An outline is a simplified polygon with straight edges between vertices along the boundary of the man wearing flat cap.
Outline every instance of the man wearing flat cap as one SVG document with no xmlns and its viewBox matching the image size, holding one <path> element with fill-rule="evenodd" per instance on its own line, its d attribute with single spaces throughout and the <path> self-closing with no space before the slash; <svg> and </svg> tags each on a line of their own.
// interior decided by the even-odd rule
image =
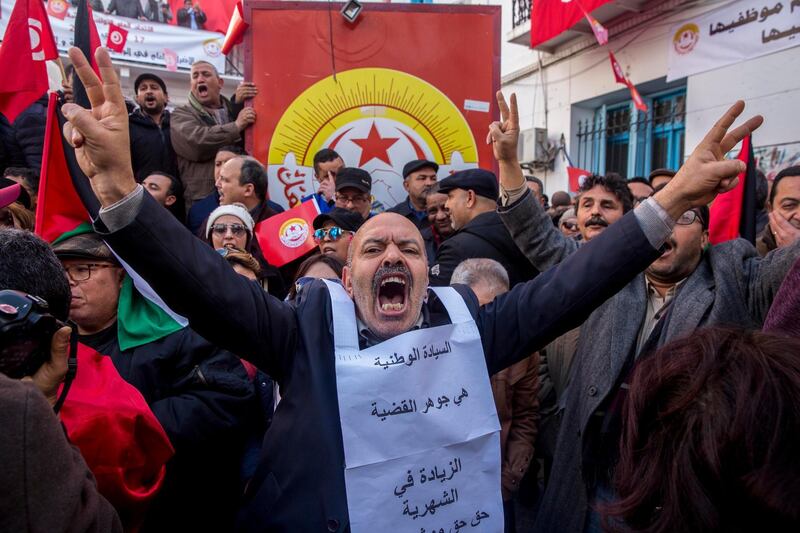
<svg viewBox="0 0 800 533">
<path fill-rule="evenodd" d="M 333 256 L 340 260 L 344 265 L 347 261 L 349 248 L 353 237 L 364 221 L 360 214 L 340 208 L 334 207 L 331 211 L 319 215 L 313 220 L 314 239 L 319 247 L 320 253 Z"/>
<path fill-rule="evenodd" d="M 178 177 L 177 158 L 172 146 L 170 134 L 170 114 L 166 107 L 168 100 L 168 94 L 165 82 L 157 75 L 150 73 L 143 73 L 137 77 L 134 83 L 135 100 L 138 106 L 129 116 L 129 127 L 132 164 L 136 179 L 140 182 L 153 172 L 162 172 Z"/>
<path fill-rule="evenodd" d="M 513 240 L 496 211 L 496 203 L 499 191 L 498 182 L 494 174 L 482 169 L 469 169 L 458 172 L 439 182 L 438 190 L 449 197 L 444 207 L 449 211 L 453 227 L 457 232 L 443 242 L 437 253 L 436 260 L 430 270 L 430 282 L 432 286 L 445 286 L 450 284 L 450 279 L 454 270 L 463 260 L 473 258 L 488 258 L 496 260 L 504 266 L 508 272 L 511 288 L 518 282 L 529 280 L 537 274 L 536 270 L 515 245 Z"/>
<path fill-rule="evenodd" d="M 439 165 L 434 162 L 426 160 L 414 160 L 407 163 L 403 169 L 403 187 L 408 193 L 407 198 L 386 211 L 397 213 L 407 218 L 421 231 L 431 226 L 427 219 L 426 198 L 436 184 Z"/>
</svg>

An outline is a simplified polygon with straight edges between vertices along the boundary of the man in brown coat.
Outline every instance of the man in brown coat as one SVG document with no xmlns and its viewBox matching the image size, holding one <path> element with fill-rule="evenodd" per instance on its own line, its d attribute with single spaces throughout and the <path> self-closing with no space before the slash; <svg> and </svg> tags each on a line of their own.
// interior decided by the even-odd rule
<svg viewBox="0 0 800 533">
<path fill-rule="evenodd" d="M 514 532 L 514 498 L 519 489 L 520 482 L 527 471 L 533 456 L 539 420 L 538 379 L 539 353 L 535 352 L 531 356 L 491 376 L 491 385 L 501 428 L 502 491 L 505 515 L 505 533 Z M 495 260 L 486 258 L 463 260 L 453 272 L 451 283 L 467 284 L 477 296 L 480 305 L 485 305 L 509 290 L 509 279 L 505 268 Z"/>
<path fill-rule="evenodd" d="M 177 155 L 180 176 L 184 186 L 184 194 L 187 211 L 192 203 L 210 194 L 214 187 L 214 159 L 218 149 L 224 146 L 242 143 L 244 131 L 256 121 L 256 112 L 251 108 L 243 108 L 244 101 L 255 96 L 258 90 L 253 83 L 244 82 L 239 85 L 232 100 L 225 98 L 220 92 L 224 84 L 215 67 L 208 62 L 198 61 L 191 66 L 191 75 L 189 101 L 186 105 L 176 108 L 171 117 L 171 141 Z"/>
<path fill-rule="evenodd" d="M 68 442 L 65 433 L 47 400 L 33 384 L 11 379 L 0 373 L 0 446 L 0 483 L 3 487 L 3 495 L 0 499 L 0 531 L 103 532 L 122 532 L 122 527 L 114 509 L 97 491 L 94 479 L 77 449 Z"/>
</svg>

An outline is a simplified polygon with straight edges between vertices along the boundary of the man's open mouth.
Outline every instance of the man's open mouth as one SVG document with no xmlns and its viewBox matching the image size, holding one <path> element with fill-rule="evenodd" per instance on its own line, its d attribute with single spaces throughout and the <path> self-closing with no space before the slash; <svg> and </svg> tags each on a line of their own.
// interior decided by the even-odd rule
<svg viewBox="0 0 800 533">
<path fill-rule="evenodd" d="M 322 254 L 329 255 L 335 255 L 336 251 L 335 247 L 329 244 L 326 244 L 322 246 L 320 250 Z"/>
<path fill-rule="evenodd" d="M 197 89 L 198 94 L 201 96 L 206 96 L 208 93 L 208 87 L 204 84 L 198 84 Z"/>
<path fill-rule="evenodd" d="M 377 300 L 378 307 L 380 312 L 385 315 L 397 315 L 401 314 L 406 310 L 408 298 L 408 288 L 410 284 L 407 275 L 399 273 L 391 273 L 382 277 L 378 285 Z"/>
</svg>

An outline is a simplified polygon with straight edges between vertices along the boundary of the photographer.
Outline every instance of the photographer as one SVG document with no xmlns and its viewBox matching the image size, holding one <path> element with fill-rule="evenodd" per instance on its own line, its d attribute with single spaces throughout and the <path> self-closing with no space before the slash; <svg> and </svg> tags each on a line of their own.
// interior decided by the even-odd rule
<svg viewBox="0 0 800 533">
<path fill-rule="evenodd" d="M 67 371 L 70 328 L 61 326 L 50 339 L 31 339 L 31 344 L 49 345 L 50 357 L 29 377 L 19 380 L 8 378 L 4 372 L 16 370 L 4 351 L 0 357 L 0 440 L 0 470 L 2 477 L 3 496 L 0 500 L 0 531 L 123 531 L 115 509 L 97 492 L 94 479 L 77 449 L 70 444 L 51 407 L 55 403 L 58 389 Z M 4 228 L 0 233 L 0 291 L 15 290 L 42 298 L 49 303 L 47 310 L 57 319 L 66 320 L 70 299 L 70 291 L 60 264 L 46 243 L 29 232 Z M 12 306 L 6 303 L 2 309 L 5 327 L 13 320 Z M 8 327 L 0 335 L 0 347 L 6 348 Z"/>
</svg>

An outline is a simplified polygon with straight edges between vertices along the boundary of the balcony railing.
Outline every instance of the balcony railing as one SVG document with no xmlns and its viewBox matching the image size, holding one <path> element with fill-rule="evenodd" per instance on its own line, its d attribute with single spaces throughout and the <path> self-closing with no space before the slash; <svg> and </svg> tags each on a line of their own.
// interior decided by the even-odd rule
<svg viewBox="0 0 800 533">
<path fill-rule="evenodd" d="M 532 0 L 512 0 L 512 28 L 515 29 L 520 26 L 529 24 L 531 14 Z"/>
</svg>

